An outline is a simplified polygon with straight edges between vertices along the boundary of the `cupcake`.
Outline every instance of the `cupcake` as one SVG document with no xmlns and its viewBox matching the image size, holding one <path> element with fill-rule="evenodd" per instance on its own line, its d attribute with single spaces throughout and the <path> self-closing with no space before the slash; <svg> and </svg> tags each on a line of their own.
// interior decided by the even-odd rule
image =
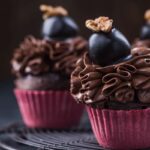
<svg viewBox="0 0 150 150">
<path fill-rule="evenodd" d="M 86 26 L 94 32 L 89 39 L 89 51 L 84 54 L 83 58 L 78 60 L 76 67 L 71 76 L 71 93 L 78 103 L 85 103 L 93 131 L 97 140 L 99 144 L 105 148 L 114 149 L 139 149 L 146 148 L 150 147 L 150 136 L 149 132 L 150 118 L 150 72 L 150 50 L 144 47 L 142 51 L 141 48 L 132 49 L 128 41 L 122 33 L 112 26 L 113 20 L 106 17 L 100 17 L 94 20 L 90 20 L 86 21 Z"/>
<path fill-rule="evenodd" d="M 27 36 L 17 49 L 15 49 L 11 62 L 12 66 L 12 71 L 16 78 L 14 82 L 15 84 L 15 93 L 19 106 L 24 122 L 28 127 L 37 128 L 56 128 L 54 129 L 68 128 L 77 125 L 79 122 L 84 109 L 83 105 L 78 106 L 72 99 L 74 98 L 70 94 L 69 90 L 70 86 L 70 75 L 72 71 L 75 67 L 76 60 L 80 57 L 87 48 L 87 42 L 83 38 L 79 36 L 76 23 L 67 15 L 67 11 L 61 7 L 54 7 L 42 5 L 41 9 L 45 12 L 44 18 L 43 33 L 43 39 L 38 39 L 32 36 Z M 47 34 L 45 31 L 45 26 L 47 30 Z"/>
<path fill-rule="evenodd" d="M 133 44 L 133 47 L 146 47 L 150 48 L 150 10 L 147 10 L 144 15 L 145 23 L 142 27 L 140 33 L 140 37 L 135 40 Z"/>
</svg>

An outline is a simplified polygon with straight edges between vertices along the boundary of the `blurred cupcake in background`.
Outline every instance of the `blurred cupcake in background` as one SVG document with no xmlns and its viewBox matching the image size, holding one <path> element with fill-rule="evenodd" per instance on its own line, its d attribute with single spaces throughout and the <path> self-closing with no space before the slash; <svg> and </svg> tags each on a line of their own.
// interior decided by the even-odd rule
<svg viewBox="0 0 150 150">
<path fill-rule="evenodd" d="M 140 33 L 140 37 L 135 40 L 133 44 L 133 47 L 146 47 L 150 48 L 150 9 L 146 11 L 144 15 L 145 23 L 142 27 Z"/>
<path fill-rule="evenodd" d="M 142 149 L 150 147 L 150 135 L 149 133 L 150 119 L 150 53 L 149 48 L 144 47 L 141 53 L 141 48 L 138 48 L 131 50 L 131 46 L 125 36 L 113 26 L 113 20 L 106 17 L 100 17 L 94 20 L 90 20 L 86 21 L 86 27 L 93 31 L 93 33 L 89 39 L 89 51 L 84 54 L 83 58 L 79 59 L 76 65 L 76 68 L 73 72 L 71 76 L 71 93 L 78 103 L 82 103 L 86 104 L 88 113 L 92 128 L 96 138 L 100 145 L 105 148 L 112 149 L 124 150 L 135 149 Z"/>
<path fill-rule="evenodd" d="M 72 99 L 73 99 L 69 92 L 70 81 L 70 75 L 75 66 L 76 61 L 81 57 L 83 53 L 87 48 L 87 44 L 86 40 L 79 36 L 78 32 L 78 28 L 75 22 L 69 17 L 67 12 L 64 8 L 60 7 L 55 7 L 43 5 L 42 4 L 41 9 L 44 13 L 43 35 L 43 39 L 37 39 L 32 36 L 27 36 L 17 49 L 15 49 L 11 63 L 12 67 L 12 71 L 16 78 L 14 82 L 15 84 L 15 93 L 20 109 L 24 122 L 28 127 L 45 128 L 67 128 L 78 124 L 82 115 L 84 108 L 82 105 L 78 106 Z"/>
</svg>

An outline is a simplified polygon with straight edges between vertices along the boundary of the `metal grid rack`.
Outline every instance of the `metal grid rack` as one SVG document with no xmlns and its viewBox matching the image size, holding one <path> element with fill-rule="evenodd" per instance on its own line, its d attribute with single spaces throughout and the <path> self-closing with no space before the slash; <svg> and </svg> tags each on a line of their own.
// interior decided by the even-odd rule
<svg viewBox="0 0 150 150">
<path fill-rule="evenodd" d="M 91 130 L 89 129 L 79 129 L 79 128 L 67 130 L 59 130 L 33 129 L 29 129 L 19 124 L 15 124 L 4 128 L 0 130 L 0 150 L 103 150 L 103 148 L 99 146 Z"/>
</svg>

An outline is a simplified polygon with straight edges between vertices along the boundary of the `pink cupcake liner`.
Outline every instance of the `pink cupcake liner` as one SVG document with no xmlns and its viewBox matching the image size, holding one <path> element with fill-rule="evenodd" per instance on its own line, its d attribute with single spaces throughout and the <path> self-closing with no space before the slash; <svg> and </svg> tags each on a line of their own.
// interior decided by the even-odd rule
<svg viewBox="0 0 150 150">
<path fill-rule="evenodd" d="M 150 108 L 138 110 L 115 110 L 97 109 L 87 106 L 87 109 L 91 124 L 94 133 L 97 140 L 99 144 L 105 148 L 124 150 L 137 149 L 150 148 Z"/>
<path fill-rule="evenodd" d="M 68 91 L 37 91 L 21 90 L 17 89 L 14 91 L 16 96 L 22 117 L 24 122 L 28 127 L 35 128 L 56 128 L 54 129 L 68 128 L 72 126 L 77 125 L 79 122 L 84 109 L 83 105 L 78 105 L 74 100 Z"/>
</svg>

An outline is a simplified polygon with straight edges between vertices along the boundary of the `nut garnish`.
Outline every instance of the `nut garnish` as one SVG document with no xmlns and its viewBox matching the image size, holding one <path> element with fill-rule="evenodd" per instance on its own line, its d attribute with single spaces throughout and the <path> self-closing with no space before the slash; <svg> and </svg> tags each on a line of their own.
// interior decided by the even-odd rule
<svg viewBox="0 0 150 150">
<path fill-rule="evenodd" d="M 145 20 L 149 22 L 150 22 L 150 9 L 149 9 L 145 12 L 144 16 Z"/>
<path fill-rule="evenodd" d="M 111 19 L 108 18 L 110 17 L 106 17 L 102 16 L 102 17 L 97 18 L 94 20 L 87 20 L 86 23 L 85 22 L 87 28 L 95 32 L 103 31 L 104 32 L 110 32 L 112 28 L 112 26 L 113 20 Z"/>
<path fill-rule="evenodd" d="M 41 4 L 40 9 L 44 14 L 43 15 L 43 19 L 47 19 L 48 17 L 55 16 L 67 16 L 68 14 L 67 10 L 60 6 L 55 7 L 46 5 L 42 5 Z"/>
</svg>

